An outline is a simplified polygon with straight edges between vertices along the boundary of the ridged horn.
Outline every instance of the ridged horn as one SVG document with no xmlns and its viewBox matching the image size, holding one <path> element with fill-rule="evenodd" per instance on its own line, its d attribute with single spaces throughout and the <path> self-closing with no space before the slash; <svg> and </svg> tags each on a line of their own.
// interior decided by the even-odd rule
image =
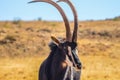
<svg viewBox="0 0 120 80">
<path fill-rule="evenodd" d="M 64 12 L 60 6 L 53 1 L 51 0 L 35 0 L 28 3 L 40 2 L 44 2 L 48 3 L 52 5 L 56 8 L 57 8 L 58 12 L 59 11 L 63 18 L 65 24 L 66 32 L 66 41 L 72 42 L 71 41 L 71 34 L 69 22 Z"/>
<path fill-rule="evenodd" d="M 72 42 L 77 42 L 77 38 L 78 26 L 78 17 L 77 12 L 74 6 L 70 0 L 60 0 L 56 2 L 65 2 L 69 5 L 72 10 L 74 17 L 74 27 L 72 39 Z"/>
</svg>

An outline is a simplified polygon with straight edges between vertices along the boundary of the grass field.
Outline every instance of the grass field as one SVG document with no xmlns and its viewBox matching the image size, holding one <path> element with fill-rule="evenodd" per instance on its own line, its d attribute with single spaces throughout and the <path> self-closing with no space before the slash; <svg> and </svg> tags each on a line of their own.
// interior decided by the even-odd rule
<svg viewBox="0 0 120 80">
<path fill-rule="evenodd" d="M 37 80 L 38 78 L 38 73 L 41 62 L 47 57 L 50 51 L 48 45 L 50 41 L 50 37 L 51 35 L 55 35 L 57 37 L 61 36 L 65 36 L 65 32 L 64 23 L 62 22 L 56 22 L 36 21 L 27 22 L 21 21 L 15 21 L 11 22 L 5 21 L 7 22 L 0 22 L 0 80 Z M 79 57 L 83 65 L 82 70 L 81 80 L 120 80 L 120 29 L 120 21 L 86 21 L 84 22 L 80 22 L 78 34 L 78 43 Z M 73 22 L 71 22 L 71 26 L 73 26 Z"/>
</svg>

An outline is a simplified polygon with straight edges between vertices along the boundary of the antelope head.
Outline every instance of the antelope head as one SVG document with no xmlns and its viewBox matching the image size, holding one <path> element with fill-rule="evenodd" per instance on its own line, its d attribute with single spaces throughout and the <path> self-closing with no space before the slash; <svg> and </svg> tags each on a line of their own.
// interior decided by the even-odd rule
<svg viewBox="0 0 120 80">
<path fill-rule="evenodd" d="M 75 66 L 75 62 L 73 58 L 72 53 L 71 54 L 72 49 L 76 48 L 77 44 L 76 40 L 77 42 L 77 31 L 78 25 L 77 14 L 75 9 L 71 2 L 68 0 L 61 0 L 59 1 L 64 1 L 68 3 L 69 5 L 70 3 L 70 6 L 72 9 L 74 15 L 74 19 L 75 23 L 74 21 L 74 26 L 73 37 L 71 34 L 69 22 L 64 12 L 60 6 L 53 1 L 51 0 L 35 0 L 28 3 L 40 2 L 44 2 L 48 3 L 52 5 L 56 8 L 57 8 L 57 9 L 60 13 L 61 14 L 65 24 L 66 34 L 66 40 L 62 41 L 61 41 L 54 37 L 53 36 L 51 37 L 54 42 L 56 43 L 55 45 L 55 47 L 57 43 L 57 46 L 57 47 L 61 49 L 63 52 L 64 54 L 64 52 L 69 53 L 69 57 L 70 56 L 74 66 Z"/>
</svg>

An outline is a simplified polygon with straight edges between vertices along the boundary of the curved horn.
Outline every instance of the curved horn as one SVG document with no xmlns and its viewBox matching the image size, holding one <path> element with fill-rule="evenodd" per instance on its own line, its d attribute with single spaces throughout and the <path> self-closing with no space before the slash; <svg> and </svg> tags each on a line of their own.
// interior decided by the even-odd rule
<svg viewBox="0 0 120 80">
<path fill-rule="evenodd" d="M 72 38 L 72 42 L 77 42 L 77 37 L 78 25 L 78 17 L 77 12 L 74 6 L 71 2 L 70 0 L 60 0 L 56 2 L 65 2 L 69 5 L 72 10 L 74 17 L 74 29 Z"/>
<path fill-rule="evenodd" d="M 28 3 L 39 2 L 45 2 L 50 4 L 56 7 L 62 16 L 65 24 L 66 30 L 66 40 L 70 42 L 71 42 L 71 35 L 69 22 L 64 12 L 60 6 L 51 0 L 35 0 Z"/>
</svg>

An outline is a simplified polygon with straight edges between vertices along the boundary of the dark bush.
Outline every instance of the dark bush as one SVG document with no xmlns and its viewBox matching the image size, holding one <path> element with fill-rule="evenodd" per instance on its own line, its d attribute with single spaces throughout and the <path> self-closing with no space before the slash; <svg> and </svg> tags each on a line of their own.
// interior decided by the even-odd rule
<svg viewBox="0 0 120 80">
<path fill-rule="evenodd" d="M 8 35 L 4 38 L 4 39 L 0 41 L 0 45 L 1 44 L 14 43 L 12 42 L 16 41 L 15 37 Z"/>
</svg>

